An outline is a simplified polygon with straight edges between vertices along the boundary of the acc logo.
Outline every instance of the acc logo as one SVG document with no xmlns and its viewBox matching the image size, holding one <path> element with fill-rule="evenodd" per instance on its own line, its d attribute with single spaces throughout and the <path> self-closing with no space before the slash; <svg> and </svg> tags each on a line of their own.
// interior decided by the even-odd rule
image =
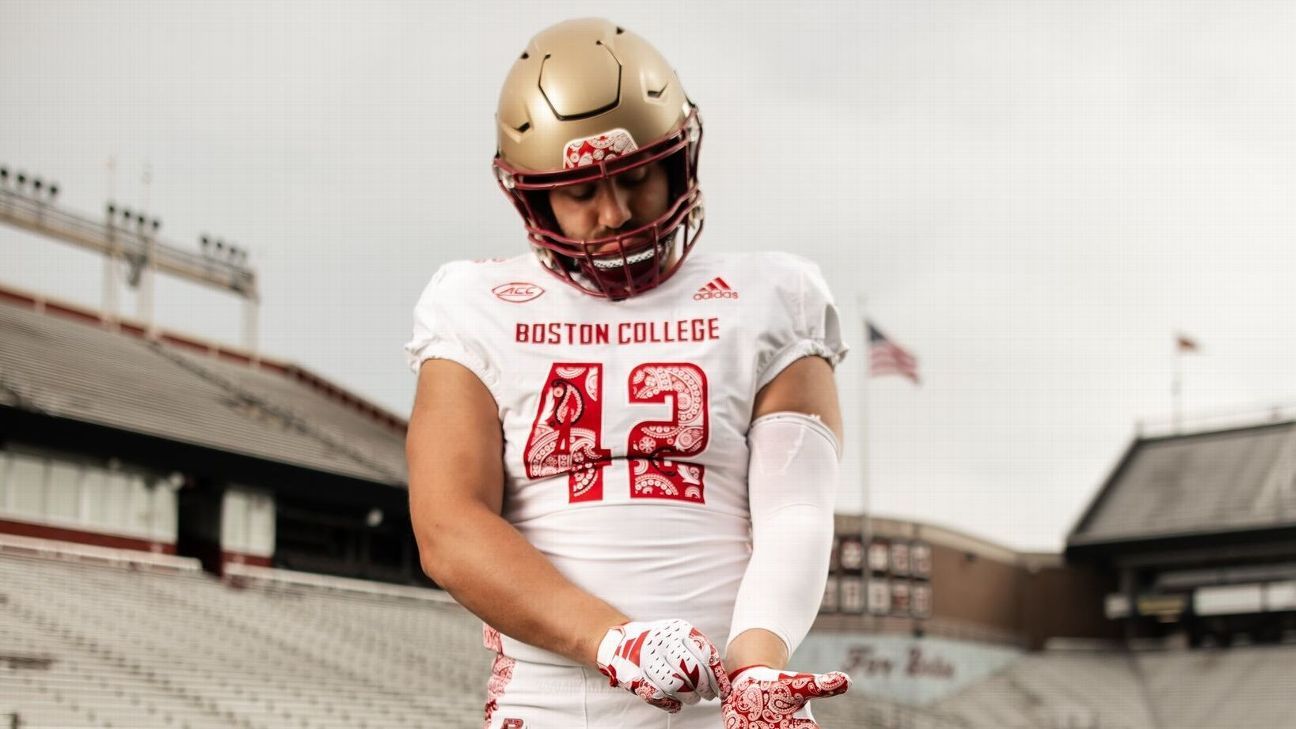
<svg viewBox="0 0 1296 729">
<path fill-rule="evenodd" d="M 492 293 L 502 300 L 515 303 L 523 303 L 539 297 L 545 290 L 539 286 L 531 283 L 519 282 L 512 282 L 500 285 L 492 289 Z"/>
</svg>

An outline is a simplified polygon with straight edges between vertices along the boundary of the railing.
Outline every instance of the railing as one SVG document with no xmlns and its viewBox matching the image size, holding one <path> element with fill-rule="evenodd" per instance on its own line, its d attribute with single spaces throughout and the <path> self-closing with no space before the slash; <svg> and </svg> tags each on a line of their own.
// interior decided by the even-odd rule
<svg viewBox="0 0 1296 729">
<path fill-rule="evenodd" d="M 0 534 L 0 555 L 10 555 L 58 559 L 63 561 L 107 563 L 118 566 L 135 566 L 174 572 L 201 573 L 201 564 L 197 559 L 134 550 L 76 544 L 67 542 L 6 534 Z"/>
<path fill-rule="evenodd" d="M 224 565 L 225 576 L 262 583 L 296 585 L 336 591 L 387 597 L 396 597 L 448 604 L 457 604 L 455 600 L 446 593 L 437 589 L 385 584 L 350 578 L 328 576 L 282 569 L 232 563 Z"/>
<path fill-rule="evenodd" d="M 238 264 L 184 249 L 163 241 L 140 226 L 122 225 L 90 218 L 61 208 L 54 203 L 27 196 L 0 185 L 0 221 L 22 228 L 107 254 L 122 254 L 134 269 L 151 262 L 159 270 L 184 278 L 234 292 L 252 301 L 260 300 L 254 270 Z"/>
</svg>

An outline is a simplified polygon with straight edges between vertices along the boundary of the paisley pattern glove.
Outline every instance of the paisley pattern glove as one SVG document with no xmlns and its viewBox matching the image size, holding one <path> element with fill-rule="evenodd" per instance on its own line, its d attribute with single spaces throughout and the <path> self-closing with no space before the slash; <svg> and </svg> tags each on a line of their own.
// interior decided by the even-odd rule
<svg viewBox="0 0 1296 729">
<path fill-rule="evenodd" d="M 766 666 L 757 665 L 743 668 L 733 673 L 731 690 L 721 705 L 725 729 L 821 729 L 812 716 L 808 702 L 812 699 L 835 696 L 847 692 L 851 682 L 849 676 L 838 671 L 824 674 L 800 673 L 776 670 Z"/>
</svg>

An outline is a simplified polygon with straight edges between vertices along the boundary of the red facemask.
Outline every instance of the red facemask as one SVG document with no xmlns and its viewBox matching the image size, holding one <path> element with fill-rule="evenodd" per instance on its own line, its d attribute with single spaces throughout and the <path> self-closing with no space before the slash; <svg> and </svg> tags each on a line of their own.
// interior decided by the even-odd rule
<svg viewBox="0 0 1296 729">
<path fill-rule="evenodd" d="M 702 195 L 697 183 L 697 164 L 702 135 L 702 123 L 694 107 L 681 125 L 664 137 L 625 155 L 559 171 L 535 172 L 515 168 L 497 156 L 493 163 L 499 185 L 522 215 L 530 241 L 545 268 L 562 281 L 590 295 L 620 300 L 660 286 L 676 272 L 694 245 L 703 227 Z M 658 161 L 665 161 L 674 178 L 671 182 L 672 199 L 665 212 L 653 221 L 597 239 L 578 241 L 562 234 L 548 206 L 547 195 L 552 190 L 566 186 L 598 182 Z"/>
</svg>

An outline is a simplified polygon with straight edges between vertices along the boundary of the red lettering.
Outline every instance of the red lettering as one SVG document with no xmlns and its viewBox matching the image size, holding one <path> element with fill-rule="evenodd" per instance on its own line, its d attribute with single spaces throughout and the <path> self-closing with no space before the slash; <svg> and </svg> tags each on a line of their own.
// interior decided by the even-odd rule
<svg viewBox="0 0 1296 729">
<path fill-rule="evenodd" d="M 889 658 L 876 656 L 873 646 L 851 646 L 848 650 L 848 664 L 843 667 L 844 671 L 852 673 L 863 673 L 870 676 L 878 675 L 889 676 L 894 666 L 893 662 Z"/>
<path fill-rule="evenodd" d="M 929 676 L 935 678 L 951 679 L 954 675 L 954 667 L 940 657 L 930 658 L 924 656 L 921 649 L 917 647 L 912 647 L 909 652 L 909 658 L 907 666 L 907 673 L 911 676 Z"/>
<path fill-rule="evenodd" d="M 720 339 L 718 318 L 688 319 L 641 322 L 617 322 L 615 342 L 619 344 L 697 342 Z M 540 323 L 519 323 L 515 325 L 515 342 L 543 345 L 607 345 L 611 339 L 611 325 L 606 323 L 544 322 Z"/>
<path fill-rule="evenodd" d="M 671 342 L 679 341 L 678 336 L 672 336 L 676 333 L 673 332 L 669 322 L 662 322 L 664 341 Z"/>
</svg>

